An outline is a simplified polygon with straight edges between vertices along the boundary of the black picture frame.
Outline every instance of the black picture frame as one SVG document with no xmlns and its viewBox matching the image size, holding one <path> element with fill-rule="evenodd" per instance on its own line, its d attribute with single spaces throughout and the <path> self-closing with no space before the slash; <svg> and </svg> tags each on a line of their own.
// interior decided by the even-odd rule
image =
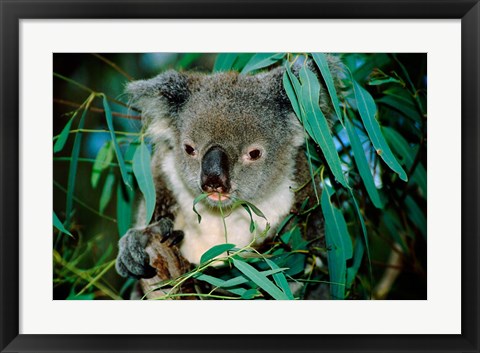
<svg viewBox="0 0 480 353">
<path fill-rule="evenodd" d="M 479 141 L 480 53 L 480 5 L 478 0 L 280 0 L 201 0 L 99 1 L 77 0 L 31 0 L 24 1 L 0 0 L 1 28 L 0 58 L 1 62 L 0 129 L 0 295 L 0 352 L 328 352 L 479 352 L 479 259 L 478 222 L 479 184 Z M 30 19 L 127 18 L 149 19 L 154 18 L 292 18 L 304 19 L 311 18 L 353 18 L 461 19 L 462 111 L 462 287 L 462 335 L 251 335 L 238 337 L 233 335 L 26 335 L 19 334 L 19 115 L 19 21 L 26 18 Z"/>
</svg>

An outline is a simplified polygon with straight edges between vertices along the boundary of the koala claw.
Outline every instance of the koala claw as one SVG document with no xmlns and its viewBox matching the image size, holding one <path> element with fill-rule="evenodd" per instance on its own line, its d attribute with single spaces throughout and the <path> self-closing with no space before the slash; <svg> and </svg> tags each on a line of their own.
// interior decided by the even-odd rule
<svg viewBox="0 0 480 353">
<path fill-rule="evenodd" d="M 184 232 L 180 230 L 176 230 L 172 232 L 172 240 L 170 244 L 169 245 L 170 247 L 174 246 L 178 244 L 183 240 L 184 236 Z"/>
<path fill-rule="evenodd" d="M 151 235 L 155 233 L 169 236 L 172 234 L 173 223 L 170 219 L 165 218 L 142 229 L 129 229 L 125 235 L 119 240 L 119 252 L 116 261 L 116 270 L 122 277 L 145 278 L 153 278 L 156 274 L 156 270 L 149 265 L 149 257 L 145 250 Z"/>
<path fill-rule="evenodd" d="M 119 253 L 116 260 L 116 270 L 122 277 L 149 278 L 155 276 L 156 272 L 149 264 L 148 254 L 144 250 L 148 242 L 148 233 L 146 233 L 144 229 L 129 229 L 127 233 L 119 240 Z"/>
</svg>

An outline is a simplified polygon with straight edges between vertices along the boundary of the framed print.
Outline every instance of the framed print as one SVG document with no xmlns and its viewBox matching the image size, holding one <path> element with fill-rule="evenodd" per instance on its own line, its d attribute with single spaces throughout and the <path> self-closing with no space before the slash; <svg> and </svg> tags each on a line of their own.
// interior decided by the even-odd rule
<svg viewBox="0 0 480 353">
<path fill-rule="evenodd" d="M 479 1 L 436 1 L 328 2 L 319 0 L 303 2 L 185 1 L 22 2 L 2 1 L 1 190 L 1 352 L 235 351 L 350 352 L 367 351 L 478 352 L 478 167 Z"/>
</svg>

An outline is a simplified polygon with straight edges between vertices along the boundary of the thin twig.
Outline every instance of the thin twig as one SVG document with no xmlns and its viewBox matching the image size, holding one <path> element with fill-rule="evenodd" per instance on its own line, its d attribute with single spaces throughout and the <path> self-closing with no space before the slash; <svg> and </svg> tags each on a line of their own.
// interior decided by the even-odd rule
<svg viewBox="0 0 480 353">
<path fill-rule="evenodd" d="M 106 63 L 106 64 L 110 66 L 118 72 L 125 77 L 130 81 L 134 80 L 133 79 L 133 77 L 131 76 L 126 72 L 118 66 L 118 65 L 99 54 L 93 53 L 92 54 L 92 55 Z"/>
<path fill-rule="evenodd" d="M 63 80 L 78 87 L 79 88 L 93 94 L 95 94 L 95 96 L 101 95 L 105 96 L 108 100 L 114 103 L 132 110 L 138 111 L 138 110 L 130 106 L 125 103 L 111 97 L 99 92 L 97 92 L 82 84 L 72 79 L 62 75 L 55 72 L 54 71 L 53 76 Z"/>
<path fill-rule="evenodd" d="M 82 105 L 75 102 L 70 101 L 56 98 L 54 98 L 52 102 L 63 105 L 70 106 L 76 108 L 78 108 Z M 137 115 L 131 115 L 114 112 L 112 112 L 112 116 L 129 119 L 136 120 L 141 120 L 141 116 Z M 105 113 L 104 109 L 99 108 L 90 106 L 89 111 L 96 113 Z"/>
</svg>

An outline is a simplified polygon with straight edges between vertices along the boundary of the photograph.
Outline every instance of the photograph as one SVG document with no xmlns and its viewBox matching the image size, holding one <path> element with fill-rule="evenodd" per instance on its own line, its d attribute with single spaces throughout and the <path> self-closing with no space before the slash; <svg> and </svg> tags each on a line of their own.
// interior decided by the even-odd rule
<svg viewBox="0 0 480 353">
<path fill-rule="evenodd" d="M 427 52 L 331 53 L 309 52 L 205 53 L 195 52 L 93 53 L 54 52 L 53 57 L 53 217 L 52 300 L 428 300 L 427 283 Z"/>
<path fill-rule="evenodd" d="M 452 352 L 479 353 L 479 176 L 480 0 L 335 0 L 278 0 L 91 1 L 85 0 L 25 1 L 1 0 L 0 91 L 0 352 L 351 352 Z"/>
</svg>

